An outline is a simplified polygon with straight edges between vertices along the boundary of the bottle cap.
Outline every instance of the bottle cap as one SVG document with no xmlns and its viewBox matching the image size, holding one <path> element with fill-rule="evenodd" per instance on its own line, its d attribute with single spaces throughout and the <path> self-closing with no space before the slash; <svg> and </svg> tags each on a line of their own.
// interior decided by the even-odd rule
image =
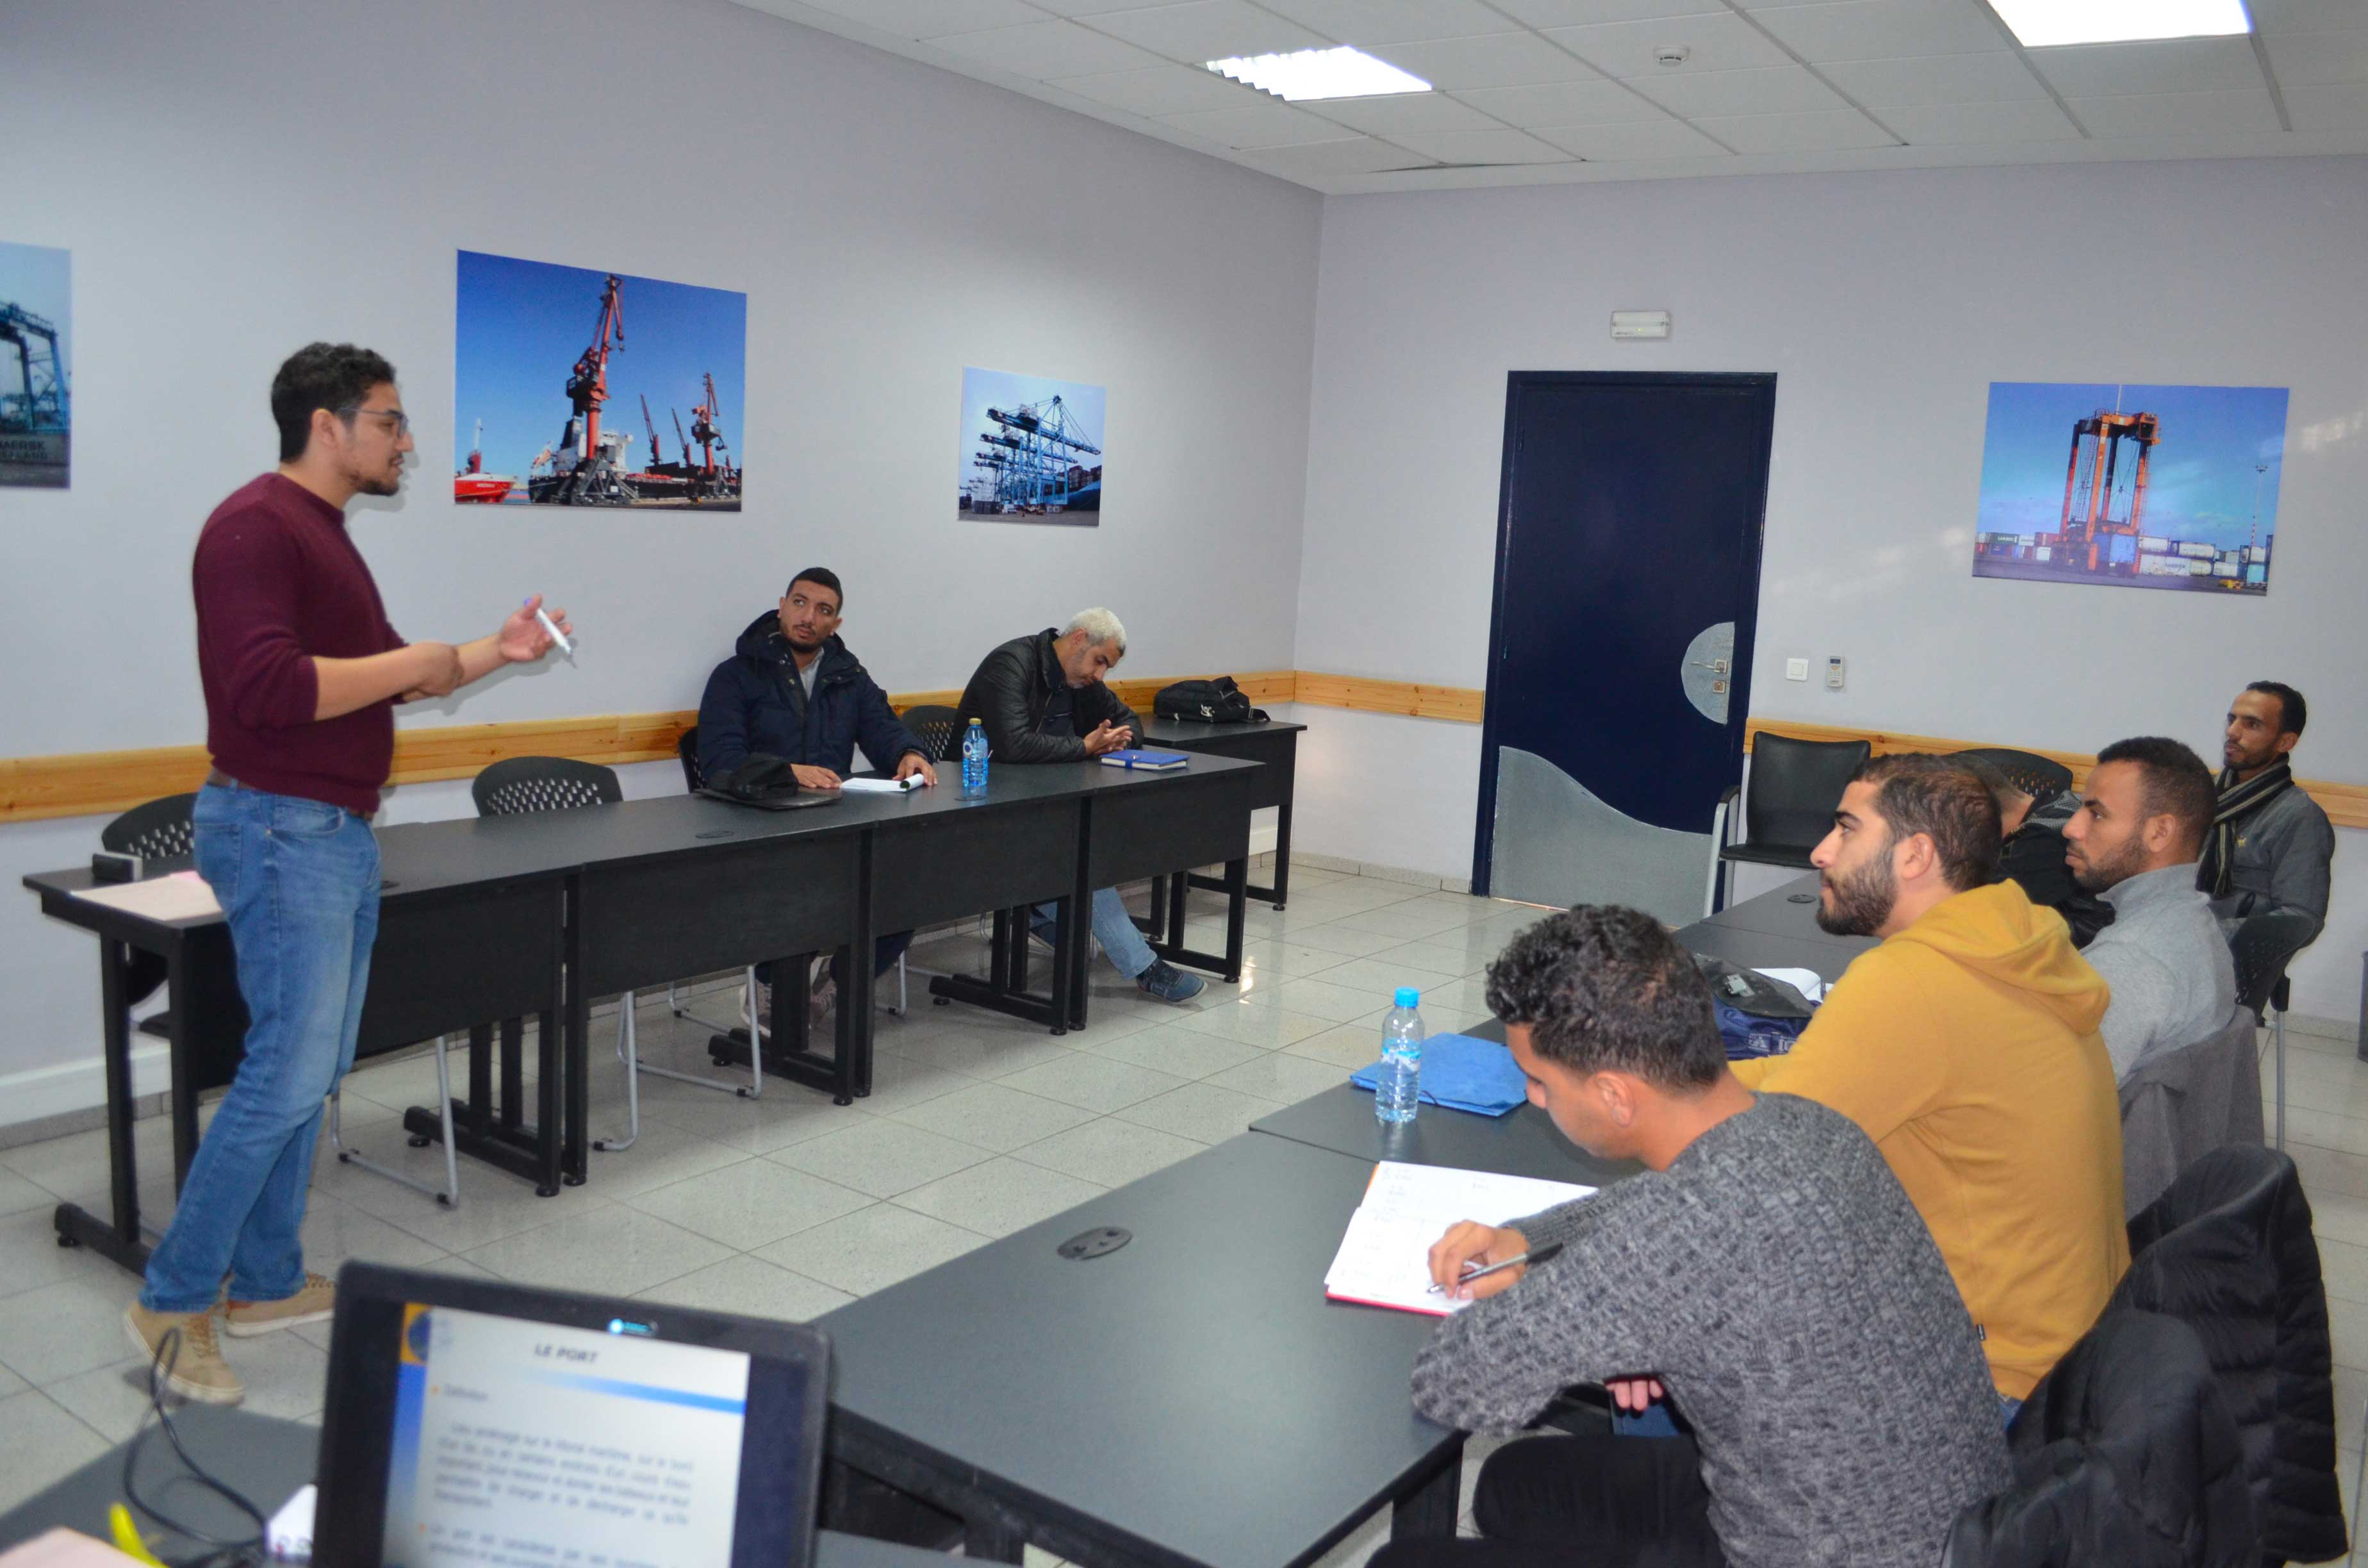
<svg viewBox="0 0 2368 1568">
<path fill-rule="evenodd" d="M 1395 1005 L 1399 1007 L 1411 1008 L 1417 1006 L 1420 994 L 1417 988 L 1409 986 L 1397 987 L 1395 994 Z"/>
<path fill-rule="evenodd" d="M 983 720 L 977 717 L 972 717 L 967 722 L 968 724 L 974 726 L 979 726 L 983 725 Z"/>
</svg>

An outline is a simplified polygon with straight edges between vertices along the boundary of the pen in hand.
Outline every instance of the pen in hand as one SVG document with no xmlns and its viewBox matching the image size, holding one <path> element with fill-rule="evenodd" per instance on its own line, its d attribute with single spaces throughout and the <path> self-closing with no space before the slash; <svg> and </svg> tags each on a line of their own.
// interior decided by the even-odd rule
<svg viewBox="0 0 2368 1568">
<path fill-rule="evenodd" d="M 546 633 L 564 655 L 572 659 L 574 653 L 573 644 L 544 610 L 538 606 L 534 611 L 535 617 Z"/>
<path fill-rule="evenodd" d="M 1490 1265 L 1475 1267 L 1468 1266 L 1458 1280 L 1458 1286 L 1514 1267 L 1549 1260 L 1562 1251 L 1562 1244 L 1554 1243 Z M 1435 1283 L 1428 1288 L 1431 1294 L 1443 1293 L 1443 1288 Z"/>
</svg>

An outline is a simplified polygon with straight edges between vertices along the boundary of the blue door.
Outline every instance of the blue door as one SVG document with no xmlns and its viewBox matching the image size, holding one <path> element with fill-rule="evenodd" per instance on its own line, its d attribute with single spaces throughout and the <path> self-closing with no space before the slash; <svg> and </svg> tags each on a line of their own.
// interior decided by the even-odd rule
<svg viewBox="0 0 2368 1568">
<path fill-rule="evenodd" d="M 1473 883 L 1476 892 L 1542 904 L 1624 903 L 1680 925 L 1703 914 L 1718 799 L 1740 778 L 1775 392 L 1774 375 L 1515 372 L 1509 377 L 1494 609 Z"/>
</svg>

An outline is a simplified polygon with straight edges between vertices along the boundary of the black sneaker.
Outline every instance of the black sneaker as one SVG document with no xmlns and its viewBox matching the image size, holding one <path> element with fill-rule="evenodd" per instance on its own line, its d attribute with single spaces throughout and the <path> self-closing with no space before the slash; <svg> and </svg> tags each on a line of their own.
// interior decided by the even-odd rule
<svg viewBox="0 0 2368 1568">
<path fill-rule="evenodd" d="M 1138 987 L 1147 994 L 1171 1004 L 1181 1004 L 1201 994 L 1206 988 L 1206 981 L 1180 971 L 1164 960 L 1155 960 L 1155 963 L 1137 977 Z"/>
</svg>

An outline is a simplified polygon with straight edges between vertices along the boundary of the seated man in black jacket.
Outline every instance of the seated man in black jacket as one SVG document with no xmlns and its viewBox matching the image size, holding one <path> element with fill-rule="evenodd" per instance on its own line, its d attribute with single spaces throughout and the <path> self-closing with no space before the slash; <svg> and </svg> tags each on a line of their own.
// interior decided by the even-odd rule
<svg viewBox="0 0 2368 1568">
<path fill-rule="evenodd" d="M 834 789 L 852 768 L 853 749 L 859 744 L 874 767 L 894 767 L 895 778 L 918 775 L 934 786 L 936 772 L 919 740 L 898 719 L 882 690 L 837 634 L 843 605 L 841 584 L 835 573 L 820 567 L 800 571 L 774 610 L 757 617 L 739 636 L 734 655 L 715 667 L 699 708 L 699 760 L 702 774 L 712 778 L 757 752 L 788 760 L 802 789 Z M 893 966 L 910 942 L 911 931 L 882 935 L 875 947 L 874 975 Z M 828 1009 L 843 965 L 834 959 L 831 977 L 813 993 L 812 1016 L 817 1022 Z M 754 1016 L 761 1022 L 770 1017 L 770 965 L 760 965 Z"/>
<path fill-rule="evenodd" d="M 1143 728 L 1140 718 L 1105 685 L 1106 676 L 1125 653 L 1125 630 L 1111 611 L 1098 608 L 1080 611 L 1060 633 L 1050 629 L 1001 644 L 983 660 L 962 694 L 961 714 L 982 721 L 993 762 L 1003 764 L 1076 762 L 1127 747 Z M 1091 922 L 1094 937 L 1111 964 L 1151 996 L 1180 1004 L 1202 993 L 1206 983 L 1157 959 L 1134 926 L 1115 889 L 1102 889 L 1092 896 Z M 1051 905 L 1037 910 L 1037 935 L 1050 942 Z"/>
</svg>

